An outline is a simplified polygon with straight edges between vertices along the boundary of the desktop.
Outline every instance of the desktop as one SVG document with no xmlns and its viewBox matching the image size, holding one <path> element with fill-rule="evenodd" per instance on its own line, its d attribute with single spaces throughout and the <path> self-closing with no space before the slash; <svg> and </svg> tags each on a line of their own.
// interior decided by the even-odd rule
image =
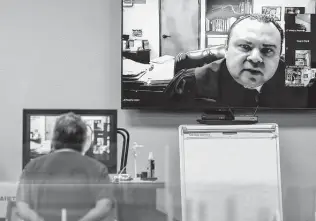
<svg viewBox="0 0 316 221">
<path fill-rule="evenodd" d="M 52 151 L 51 142 L 54 125 L 56 118 L 60 115 L 67 112 L 73 112 L 80 115 L 87 124 L 92 130 L 94 134 L 94 138 L 92 146 L 86 154 L 87 155 L 96 159 L 107 166 L 110 174 L 114 174 L 117 173 L 117 110 L 87 110 L 79 109 L 75 110 L 55 109 L 23 109 L 23 169 L 29 161 L 37 157 L 48 154 Z"/>
</svg>

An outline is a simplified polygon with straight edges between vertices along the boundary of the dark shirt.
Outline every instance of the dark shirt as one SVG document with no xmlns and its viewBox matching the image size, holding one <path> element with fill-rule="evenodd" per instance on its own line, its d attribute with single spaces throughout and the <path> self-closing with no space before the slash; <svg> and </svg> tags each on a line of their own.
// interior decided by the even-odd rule
<svg viewBox="0 0 316 221">
<path fill-rule="evenodd" d="M 67 220 L 72 221 L 78 220 L 94 207 L 97 201 L 104 198 L 113 199 L 113 195 L 107 168 L 98 161 L 86 156 L 82 156 L 79 152 L 69 151 L 56 152 L 34 159 L 27 164 L 21 176 L 17 194 L 17 201 L 21 201 L 25 202 L 34 210 L 47 221 L 52 221 L 61 220 L 61 209 L 67 209 Z"/>
<path fill-rule="evenodd" d="M 280 108 L 301 107 L 307 107 L 307 89 L 285 87 L 285 76 L 284 72 L 285 68 L 281 62 L 276 72 L 272 78 L 262 85 L 260 92 L 255 89 L 249 89 L 240 84 L 235 81 L 227 69 L 225 60 L 222 61 L 221 68 L 221 74 L 219 75 L 220 93 L 218 100 L 221 103 L 229 105 L 233 107 L 253 107 L 257 106 L 264 107 L 276 107 Z"/>
<path fill-rule="evenodd" d="M 285 87 L 285 66 L 283 61 L 280 61 L 278 68 L 273 77 L 262 86 L 260 93 L 254 89 L 249 89 L 240 84 L 235 81 L 227 69 L 225 59 L 220 59 L 201 67 L 189 69 L 184 69 L 178 73 L 168 86 L 165 92 L 168 93 L 169 97 L 180 102 L 184 102 L 188 104 L 192 98 L 196 101 L 201 102 L 207 102 L 207 106 L 254 107 L 258 106 L 263 107 L 286 108 L 303 108 L 308 106 L 308 88 L 301 88 Z"/>
</svg>

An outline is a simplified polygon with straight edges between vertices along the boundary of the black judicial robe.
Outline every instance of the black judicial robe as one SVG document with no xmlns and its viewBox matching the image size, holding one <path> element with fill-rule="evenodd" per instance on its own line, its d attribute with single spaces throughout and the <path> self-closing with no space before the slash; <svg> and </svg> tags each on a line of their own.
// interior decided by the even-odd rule
<svg viewBox="0 0 316 221">
<path fill-rule="evenodd" d="M 207 102 L 207 105 L 211 107 L 213 106 L 246 107 L 253 107 L 258 106 L 262 107 L 283 108 L 305 108 L 309 106 L 308 101 L 308 88 L 290 87 L 285 87 L 285 66 L 284 61 L 280 60 L 278 68 L 274 76 L 262 86 L 260 93 L 256 90 L 246 88 L 235 81 L 228 71 L 226 65 L 226 59 L 224 58 L 200 67 L 180 70 L 166 88 L 165 92 L 169 98 L 174 102 L 184 103 L 193 105 L 202 102 Z"/>
</svg>

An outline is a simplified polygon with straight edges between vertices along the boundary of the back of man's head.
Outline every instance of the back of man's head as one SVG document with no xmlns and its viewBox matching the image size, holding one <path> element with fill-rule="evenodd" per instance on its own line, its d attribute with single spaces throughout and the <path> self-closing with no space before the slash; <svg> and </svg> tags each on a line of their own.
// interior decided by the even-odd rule
<svg viewBox="0 0 316 221">
<path fill-rule="evenodd" d="M 86 124 L 79 115 L 77 115 L 71 112 L 65 114 L 63 114 L 56 120 L 55 125 L 53 132 L 52 145 L 55 150 L 65 149 L 69 149 L 76 150 L 76 151 L 81 152 L 85 143 L 86 138 L 87 134 L 87 128 Z"/>
<path fill-rule="evenodd" d="M 236 25 L 247 19 L 254 20 L 264 23 L 272 23 L 278 30 L 280 34 L 281 40 L 281 47 L 280 54 L 282 51 L 282 47 L 284 39 L 284 32 L 282 28 L 276 21 L 274 18 L 268 15 L 262 14 L 249 14 L 238 17 L 238 18 L 231 26 L 229 29 L 228 33 L 227 46 L 228 47 L 230 39 L 233 33 L 233 29 L 234 29 Z"/>
</svg>

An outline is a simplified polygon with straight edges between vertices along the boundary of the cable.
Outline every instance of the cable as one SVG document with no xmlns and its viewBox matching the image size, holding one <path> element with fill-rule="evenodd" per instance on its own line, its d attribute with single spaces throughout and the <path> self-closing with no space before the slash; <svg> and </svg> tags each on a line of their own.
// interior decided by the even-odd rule
<svg viewBox="0 0 316 221">
<path fill-rule="evenodd" d="M 236 118 L 235 117 L 234 113 L 229 104 L 228 106 L 227 104 L 228 108 L 228 109 L 231 114 L 232 119 Z"/>
<path fill-rule="evenodd" d="M 125 170 L 126 168 L 127 162 L 129 151 L 130 139 L 130 135 L 128 131 L 124 128 L 117 128 L 117 131 L 124 132 L 126 136 L 126 141 L 125 145 L 124 152 L 122 152 L 121 163 L 121 170 Z"/>
<path fill-rule="evenodd" d="M 121 174 L 126 166 L 127 165 L 124 165 L 124 163 L 126 156 L 126 139 L 125 135 L 122 131 L 118 130 L 117 129 L 117 133 L 121 135 L 123 138 L 123 143 L 122 152 L 121 159 L 120 168 L 120 172 Z"/>
<path fill-rule="evenodd" d="M 259 106 L 258 104 L 253 115 L 254 116 L 255 116 L 259 107 Z"/>
<path fill-rule="evenodd" d="M 121 181 L 120 177 L 123 172 L 126 168 L 126 165 L 124 168 L 123 167 L 121 171 L 119 171 L 119 173 L 115 174 L 117 175 L 113 177 L 112 182 L 119 183 Z"/>
</svg>

